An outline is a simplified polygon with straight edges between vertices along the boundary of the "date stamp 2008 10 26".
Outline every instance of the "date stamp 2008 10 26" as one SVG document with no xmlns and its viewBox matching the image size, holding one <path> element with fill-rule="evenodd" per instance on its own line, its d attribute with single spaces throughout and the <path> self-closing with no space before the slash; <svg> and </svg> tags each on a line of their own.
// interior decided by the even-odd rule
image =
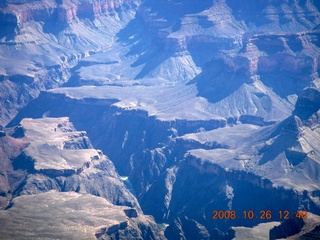
<svg viewBox="0 0 320 240">
<path fill-rule="evenodd" d="M 257 212 L 258 211 L 249 210 L 245 210 L 240 213 L 239 213 L 235 210 L 213 210 L 213 212 L 212 219 L 216 220 L 229 219 L 233 220 L 236 219 L 250 219 L 248 220 L 256 219 L 267 220 L 271 220 L 275 218 L 279 220 L 280 219 L 286 220 L 291 218 L 306 219 L 307 219 L 308 214 L 306 210 L 298 210 L 294 212 L 290 212 L 289 210 L 282 210 L 275 212 L 270 211 L 272 210 L 261 210 Z"/>
</svg>

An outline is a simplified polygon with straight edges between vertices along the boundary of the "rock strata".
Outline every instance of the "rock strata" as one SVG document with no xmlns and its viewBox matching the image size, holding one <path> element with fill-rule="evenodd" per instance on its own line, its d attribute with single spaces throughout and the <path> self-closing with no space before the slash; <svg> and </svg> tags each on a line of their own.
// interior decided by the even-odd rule
<svg viewBox="0 0 320 240">
<path fill-rule="evenodd" d="M 35 195 L 26 195 L 15 198 L 12 205 L 9 209 L 0 211 L 0 218 L 1 226 L 0 233 L 2 238 L 27 239 L 43 238 L 44 236 L 49 239 L 113 239 L 116 235 L 122 239 L 164 239 L 162 230 L 154 223 L 152 218 L 143 215 L 139 215 L 135 218 L 128 218 L 125 214 L 126 207 L 113 205 L 105 199 L 87 194 L 83 194 L 72 192 L 63 192 L 49 191 L 51 192 L 42 193 Z"/>
<path fill-rule="evenodd" d="M 128 205 L 140 209 L 135 197 L 127 190 L 124 184 L 121 180 L 110 160 L 100 151 L 93 148 L 85 132 L 77 132 L 67 118 L 43 118 L 41 119 L 25 119 L 21 121 L 21 127 L 24 131 L 24 139 L 29 140 L 29 145 L 24 149 L 22 154 L 13 161 L 13 165 L 16 169 L 25 170 L 29 173 L 26 178 L 25 182 L 19 189 L 19 195 L 31 194 L 35 194 L 52 190 L 65 191 L 73 191 L 91 194 L 104 197 L 115 204 Z"/>
</svg>

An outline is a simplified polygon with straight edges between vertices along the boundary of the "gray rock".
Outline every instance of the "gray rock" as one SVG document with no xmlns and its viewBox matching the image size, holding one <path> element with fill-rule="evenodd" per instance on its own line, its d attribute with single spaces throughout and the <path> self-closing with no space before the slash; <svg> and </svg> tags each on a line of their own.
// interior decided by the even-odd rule
<svg viewBox="0 0 320 240">
<path fill-rule="evenodd" d="M 50 192 L 21 196 L 14 199 L 10 209 L 0 211 L 0 218 L 1 226 L 0 233 L 2 238 L 27 239 L 43 238 L 54 239 L 113 239 L 112 235 L 120 235 L 122 239 L 164 239 L 162 230 L 154 223 L 152 218 L 142 215 L 132 219 L 127 217 L 124 213 L 125 207 L 119 206 L 115 206 L 105 199 L 87 194 L 81 194 L 73 192 L 63 192 L 50 191 Z M 100 230 L 105 228 L 105 231 Z"/>
<path fill-rule="evenodd" d="M 23 185 L 19 190 L 19 195 L 30 194 L 35 194 L 52 190 L 63 191 L 74 191 L 84 193 L 88 193 L 106 198 L 115 204 L 126 205 L 137 208 L 140 211 L 139 205 L 136 199 L 127 189 L 117 173 L 113 164 L 102 152 L 92 148 L 92 145 L 85 132 L 77 132 L 67 118 L 43 118 L 41 119 L 24 119 L 21 123 L 25 138 L 29 140 L 30 144 L 24 149 L 24 153 L 13 161 L 13 165 L 22 170 L 27 170 L 29 174 Z"/>
</svg>

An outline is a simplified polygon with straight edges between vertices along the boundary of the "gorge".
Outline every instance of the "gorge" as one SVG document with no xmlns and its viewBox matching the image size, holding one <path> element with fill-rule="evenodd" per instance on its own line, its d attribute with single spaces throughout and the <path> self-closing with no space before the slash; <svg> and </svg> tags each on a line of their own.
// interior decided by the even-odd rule
<svg viewBox="0 0 320 240">
<path fill-rule="evenodd" d="M 315 0 L 240 0 L 157 0 L 45 0 L 8 0 L 0 2 L 0 160 L 0 208 L 1 234 L 4 238 L 23 239 L 46 238 L 53 239 L 204 239 L 310 239 L 319 237 L 320 185 L 320 4 Z M 236 211 L 235 220 L 227 217 L 214 218 L 214 211 Z M 308 211 L 308 217 L 295 216 L 298 211 Z M 261 217 L 261 211 L 271 211 L 273 216 Z M 251 220 L 246 215 L 250 210 L 256 215 Z M 290 212 L 288 219 L 278 213 Z"/>
</svg>

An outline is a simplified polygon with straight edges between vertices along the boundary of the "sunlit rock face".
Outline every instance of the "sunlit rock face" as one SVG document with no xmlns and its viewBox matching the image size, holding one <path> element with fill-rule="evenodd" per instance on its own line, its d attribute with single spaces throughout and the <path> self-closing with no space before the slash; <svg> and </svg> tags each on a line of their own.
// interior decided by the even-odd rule
<svg viewBox="0 0 320 240">
<path fill-rule="evenodd" d="M 6 238 L 14 238 L 33 239 L 37 237 L 80 239 L 99 239 L 112 238 L 119 236 L 124 239 L 129 239 L 137 237 L 144 239 L 164 239 L 163 230 L 157 226 L 152 217 L 143 215 L 139 203 L 133 194 L 126 188 L 125 184 L 118 174 L 112 162 L 99 150 L 94 149 L 85 131 L 77 131 L 67 117 L 59 118 L 23 119 L 19 125 L 11 129 L 3 129 L 0 140 L 1 160 L 1 173 L 0 184 L 1 188 L 0 211 L 2 221 L 1 235 Z M 39 227 L 39 218 L 45 226 Z M 28 218 L 34 220 L 28 221 L 28 225 L 23 224 Z M 73 233 L 80 225 L 82 230 Z"/>
<path fill-rule="evenodd" d="M 39 95 L 40 91 L 57 87 L 66 82 L 70 77 L 70 70 L 80 59 L 109 47 L 113 40 L 114 35 L 133 17 L 139 1 L 59 1 L 50 0 L 46 1 L 8 1 L 0 5 L 0 23 L 1 27 L 0 44 L 1 65 L 0 70 L 0 88 L 2 93 L 0 117 L 0 124 L 4 125 L 8 123 L 13 116 L 30 101 Z"/>
<path fill-rule="evenodd" d="M 82 18 L 94 18 L 95 16 L 113 13 L 121 8 L 129 6 L 133 1 L 118 0 L 90 1 L 57 1 L 53 0 L 43 1 L 36 1 L 6 1 L 6 3 L 2 4 L 3 10 L 3 14 L 7 14 L 10 16 L 2 16 L 2 21 L 9 23 L 16 23 L 17 25 L 21 25 L 29 21 L 35 20 L 36 21 L 40 21 L 48 23 L 54 21 L 59 24 L 67 24 Z"/>
<path fill-rule="evenodd" d="M 319 194 L 320 147 L 319 118 L 319 107 L 320 6 L 317 0 L 302 1 L 298 0 L 285 1 L 271 0 L 245 1 L 228 0 L 200 1 L 191 0 L 99 1 L 49 1 L 2 1 L 0 7 L 0 23 L 4 30 L 0 34 L 0 90 L 0 124 L 7 125 L 0 134 L 0 141 L 4 154 L 0 177 L 0 201 L 2 208 L 11 207 L 10 203 L 26 195 L 41 196 L 52 190 L 59 192 L 75 192 L 99 196 L 116 204 L 135 208 L 138 214 L 151 214 L 165 229 L 165 237 L 169 239 L 231 239 L 242 234 L 248 238 L 280 236 L 276 230 L 268 231 L 277 225 L 289 237 L 292 232 L 276 213 L 285 209 L 293 212 L 303 208 L 316 215 L 320 215 Z M 131 232 L 122 221 L 114 225 L 101 228 L 95 236 L 101 240 Z M 263 209 L 274 212 L 272 219 L 243 220 L 243 210 L 259 213 Z M 233 210 L 239 214 L 235 220 L 213 220 L 213 210 Z M 317 234 L 317 227 L 313 228 L 296 234 Z"/>
<path fill-rule="evenodd" d="M 103 197 L 115 204 L 125 205 L 140 208 L 135 198 L 126 188 L 109 159 L 100 151 L 93 148 L 90 141 L 85 132 L 77 132 L 67 118 L 45 118 L 37 120 L 29 119 L 24 119 L 18 129 L 24 132 L 23 137 L 30 143 L 17 158 L 12 163 L 14 168 L 28 171 L 24 184 L 20 186 L 16 193 L 20 195 L 31 194 L 35 194 L 51 190 L 84 192 Z"/>
<path fill-rule="evenodd" d="M 12 207 L 5 211 L 0 211 L 2 228 L 0 230 L 2 237 L 7 238 L 32 239 L 37 238 L 42 238 L 45 236 L 49 239 L 114 239 L 119 236 L 122 239 L 165 239 L 162 235 L 161 229 L 154 223 L 152 218 L 135 213 L 137 215 L 129 214 L 134 210 L 127 207 L 113 205 L 105 199 L 87 194 L 83 194 L 72 192 L 65 192 L 49 191 L 49 192 L 32 195 L 21 196 L 14 199 Z"/>
</svg>

